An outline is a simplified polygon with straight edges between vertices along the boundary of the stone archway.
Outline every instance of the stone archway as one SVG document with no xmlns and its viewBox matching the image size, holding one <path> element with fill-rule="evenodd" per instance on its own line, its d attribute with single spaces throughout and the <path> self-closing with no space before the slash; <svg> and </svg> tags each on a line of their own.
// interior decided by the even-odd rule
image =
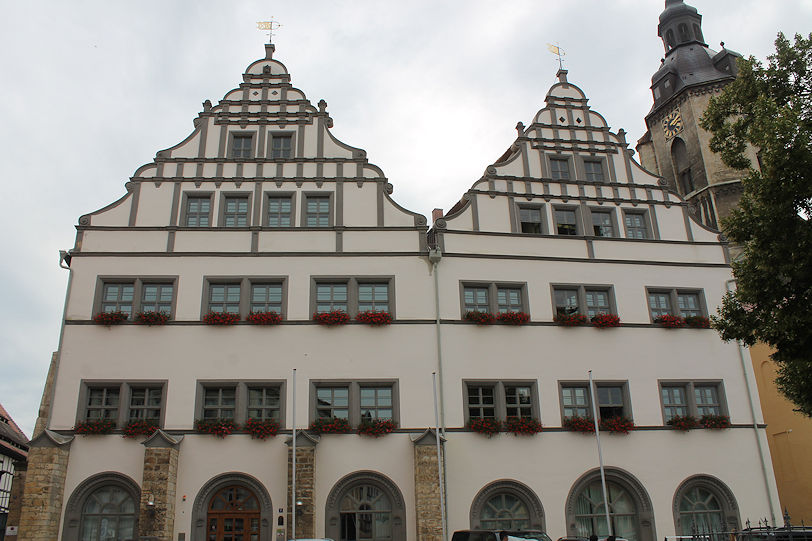
<svg viewBox="0 0 812 541">
<path fill-rule="evenodd" d="M 377 472 L 369 471 L 359 471 L 348 475 L 338 481 L 328 495 L 325 508 L 325 537 L 339 541 L 343 541 L 356 538 L 351 535 L 356 529 L 362 527 L 356 519 L 370 520 L 374 522 L 368 526 L 373 530 L 370 539 L 385 539 L 393 541 L 406 541 L 406 509 L 401 491 L 391 479 Z"/>
<path fill-rule="evenodd" d="M 269 493 L 260 481 L 249 475 L 237 472 L 230 472 L 216 476 L 203 485 L 196 496 L 192 508 L 192 526 L 191 541 L 205 541 L 207 532 L 207 517 L 211 500 L 222 490 L 228 487 L 243 487 L 252 493 L 256 497 L 259 509 L 260 521 L 260 541 L 273 541 L 273 507 Z"/>
</svg>

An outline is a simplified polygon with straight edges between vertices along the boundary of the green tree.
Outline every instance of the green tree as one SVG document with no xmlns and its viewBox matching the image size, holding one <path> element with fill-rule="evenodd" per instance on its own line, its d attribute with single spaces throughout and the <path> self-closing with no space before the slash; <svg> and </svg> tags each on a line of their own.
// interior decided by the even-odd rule
<svg viewBox="0 0 812 541">
<path fill-rule="evenodd" d="M 739 61 L 739 75 L 718 97 L 713 98 L 701 120 L 702 127 L 712 133 L 710 146 L 730 166 L 748 171 L 742 181 L 743 193 L 739 205 L 721 224 L 729 239 L 741 247 L 742 253 L 732 264 L 737 290 L 726 295 L 713 324 L 724 340 L 739 340 L 749 346 L 762 341 L 776 350 L 772 357 L 778 364 L 777 387 L 802 413 L 812 418 L 812 221 L 812 36 L 795 35 L 794 45 L 780 32 L 775 42 L 776 52 L 768 57 L 767 68 L 752 57 Z M 748 144 L 757 150 L 758 163 L 755 167 L 747 157 Z"/>
</svg>

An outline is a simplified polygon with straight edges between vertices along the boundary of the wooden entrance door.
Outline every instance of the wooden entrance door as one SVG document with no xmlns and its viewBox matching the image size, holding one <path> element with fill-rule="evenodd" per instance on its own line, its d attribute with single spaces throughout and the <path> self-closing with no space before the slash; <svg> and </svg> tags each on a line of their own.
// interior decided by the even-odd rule
<svg viewBox="0 0 812 541">
<path fill-rule="evenodd" d="M 260 541 L 260 511 L 258 501 L 254 493 L 242 486 L 228 486 L 217 492 L 209 503 L 207 517 L 208 530 L 207 535 L 207 541 Z"/>
</svg>

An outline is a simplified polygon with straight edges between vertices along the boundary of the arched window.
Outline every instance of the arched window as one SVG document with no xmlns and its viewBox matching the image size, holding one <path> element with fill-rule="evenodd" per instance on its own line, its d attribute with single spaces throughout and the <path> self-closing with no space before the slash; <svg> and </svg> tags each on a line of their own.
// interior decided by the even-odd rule
<svg viewBox="0 0 812 541">
<path fill-rule="evenodd" d="M 92 477 L 79 484 L 69 498 L 66 508 L 62 539 L 66 541 L 122 541 L 136 538 L 138 534 L 138 522 L 140 491 L 138 485 L 130 478 L 115 472 L 107 472 Z"/>
<path fill-rule="evenodd" d="M 242 486 L 234 485 L 220 489 L 211 499 L 208 507 L 207 520 L 207 541 L 222 541 L 236 539 L 258 539 L 261 532 L 260 523 L 261 518 L 258 500 L 254 493 Z"/>
<path fill-rule="evenodd" d="M 698 24 L 694 24 L 693 27 L 694 32 L 695 36 L 696 39 L 701 42 L 704 42 L 704 40 L 702 32 L 700 27 Z"/>
<path fill-rule="evenodd" d="M 512 480 L 500 480 L 492 483 L 483 488 L 473 500 L 470 515 L 470 529 L 484 529 L 515 530 L 522 529 L 545 530 L 544 512 L 541 503 L 533 490 L 522 483 Z"/>
<path fill-rule="evenodd" d="M 690 40 L 690 34 L 689 36 L 688 26 L 684 23 L 680 23 L 678 26 L 678 31 L 680 38 L 680 42 L 686 42 Z"/>
<path fill-rule="evenodd" d="M 325 537 L 340 541 L 405 541 L 406 537 L 405 521 L 406 517 L 406 510 L 401 492 L 391 480 L 377 472 L 363 471 L 348 475 L 335 484 L 327 498 L 325 512 Z"/>
<path fill-rule="evenodd" d="M 695 190 L 686 144 L 681 138 L 676 137 L 672 143 L 671 148 L 671 155 L 676 178 L 678 183 L 678 188 L 682 195 L 687 195 Z"/>
<path fill-rule="evenodd" d="M 669 50 L 673 48 L 675 44 L 674 35 L 673 30 L 669 29 L 666 33 L 666 49 Z"/>
<path fill-rule="evenodd" d="M 692 535 L 696 534 L 707 536 L 711 533 L 713 538 L 722 541 L 728 537 L 725 533 L 739 528 L 738 506 L 732 493 L 727 486 L 718 479 L 705 475 L 698 475 L 685 480 L 676 491 L 674 499 L 674 516 L 676 528 L 678 535 Z"/>
</svg>

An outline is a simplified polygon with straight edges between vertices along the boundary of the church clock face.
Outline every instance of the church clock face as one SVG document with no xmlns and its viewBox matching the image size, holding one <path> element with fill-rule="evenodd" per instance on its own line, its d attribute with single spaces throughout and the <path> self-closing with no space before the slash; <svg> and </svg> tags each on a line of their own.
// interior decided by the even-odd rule
<svg viewBox="0 0 812 541">
<path fill-rule="evenodd" d="M 683 123 L 679 109 L 676 109 L 667 115 L 662 121 L 663 129 L 666 139 L 672 138 L 683 130 Z"/>
</svg>

